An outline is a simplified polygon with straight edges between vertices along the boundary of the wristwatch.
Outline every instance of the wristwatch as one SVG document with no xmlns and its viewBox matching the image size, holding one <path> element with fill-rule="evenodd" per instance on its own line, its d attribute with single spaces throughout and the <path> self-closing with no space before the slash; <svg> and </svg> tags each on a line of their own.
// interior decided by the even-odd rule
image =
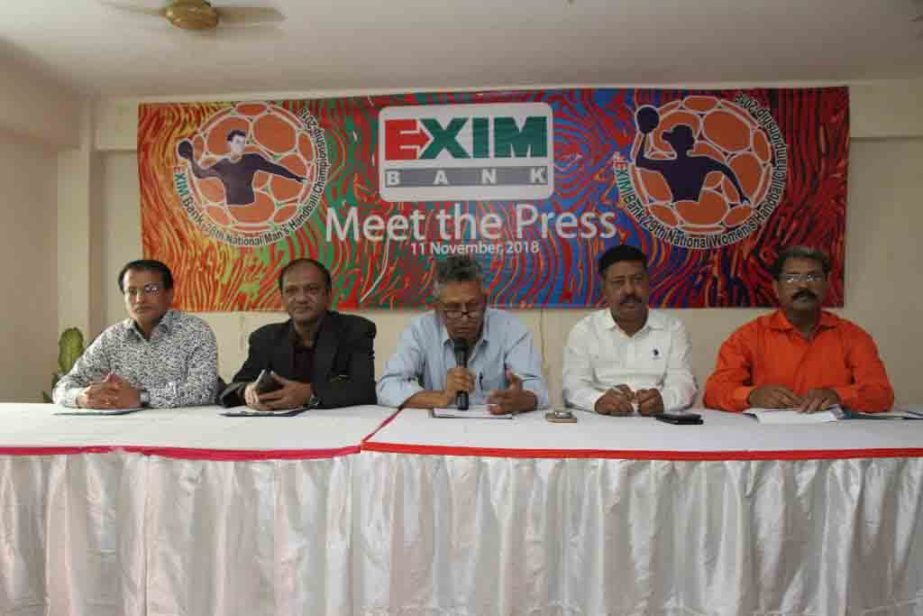
<svg viewBox="0 0 923 616">
<path fill-rule="evenodd" d="M 316 393 L 312 393 L 305 406 L 309 408 L 314 408 L 318 407 L 321 401 L 319 397 L 318 397 Z"/>
<path fill-rule="evenodd" d="M 150 406 L 150 395 L 148 391 L 142 388 L 139 392 L 139 398 L 141 406 L 146 408 Z"/>
</svg>

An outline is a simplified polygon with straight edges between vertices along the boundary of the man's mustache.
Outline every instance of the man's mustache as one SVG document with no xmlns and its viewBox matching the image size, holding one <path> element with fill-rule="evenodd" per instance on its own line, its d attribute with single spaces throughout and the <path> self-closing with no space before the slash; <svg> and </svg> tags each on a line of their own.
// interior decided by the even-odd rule
<svg viewBox="0 0 923 616">
<path fill-rule="evenodd" d="M 802 289 L 793 295 L 793 301 L 803 297 L 817 300 L 817 296 L 811 291 L 806 289 Z"/>
<path fill-rule="evenodd" d="M 619 305 L 623 305 L 628 303 L 633 302 L 641 303 L 641 298 L 635 295 L 627 295 L 619 301 Z"/>
</svg>

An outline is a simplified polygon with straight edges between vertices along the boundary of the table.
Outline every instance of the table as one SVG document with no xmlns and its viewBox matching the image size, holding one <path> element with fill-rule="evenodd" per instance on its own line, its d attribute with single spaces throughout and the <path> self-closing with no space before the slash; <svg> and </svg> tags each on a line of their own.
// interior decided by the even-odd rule
<svg viewBox="0 0 923 616">
<path fill-rule="evenodd" d="M 923 422 L 853 421 L 801 426 L 765 426 L 739 415 L 705 411 L 703 426 L 675 426 L 640 417 L 616 418 L 581 413 L 577 425 L 545 423 L 542 413 L 522 414 L 511 420 L 431 419 L 425 411 L 363 407 L 309 412 L 294 418 L 222 418 L 217 407 L 163 410 L 106 418 L 55 416 L 51 405 L 0 404 L 0 614 L 49 615 L 427 614 L 849 614 L 923 614 Z"/>
<path fill-rule="evenodd" d="M 581 412 L 578 424 L 551 424 L 539 413 L 520 415 L 511 421 L 431 419 L 423 412 L 404 411 L 363 445 L 357 476 L 366 478 L 356 508 L 363 545 L 374 548 L 357 555 L 357 579 L 367 606 L 385 612 L 468 614 L 842 614 L 851 613 L 923 614 L 923 423 L 859 420 L 796 426 L 762 425 L 742 415 L 703 410 L 703 426 L 676 426 L 641 417 L 614 418 Z"/>
<path fill-rule="evenodd" d="M 126 616 L 131 615 L 344 614 L 350 611 L 349 565 L 351 538 L 351 457 L 359 451 L 362 439 L 375 431 L 395 410 L 372 406 L 311 412 L 288 418 L 220 418 L 218 407 L 143 411 L 129 415 L 102 417 L 55 416 L 53 405 L 0 404 L 0 614 L 21 616 L 46 615 Z"/>
</svg>

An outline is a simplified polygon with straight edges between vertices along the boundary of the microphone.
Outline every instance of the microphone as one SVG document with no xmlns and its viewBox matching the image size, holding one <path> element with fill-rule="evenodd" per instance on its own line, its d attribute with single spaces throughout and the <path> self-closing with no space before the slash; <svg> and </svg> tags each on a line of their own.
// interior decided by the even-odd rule
<svg viewBox="0 0 923 616">
<path fill-rule="evenodd" d="M 469 346 L 467 340 L 461 339 L 455 339 L 453 342 L 455 359 L 458 367 L 467 367 Z M 469 396 L 467 391 L 458 391 L 456 395 L 456 405 L 459 410 L 468 410 L 469 406 Z"/>
</svg>

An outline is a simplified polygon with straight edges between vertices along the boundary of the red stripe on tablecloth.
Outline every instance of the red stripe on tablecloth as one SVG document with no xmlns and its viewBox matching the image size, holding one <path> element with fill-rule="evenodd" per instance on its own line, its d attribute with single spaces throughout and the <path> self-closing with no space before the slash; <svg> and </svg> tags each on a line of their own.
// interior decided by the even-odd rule
<svg viewBox="0 0 923 616">
<path fill-rule="evenodd" d="M 445 446 L 439 445 L 418 445 L 383 442 L 364 442 L 362 446 L 363 451 L 425 455 L 527 458 L 593 458 L 639 460 L 706 461 L 781 460 L 875 458 L 923 457 L 923 448 L 816 449 L 804 450 L 765 450 L 695 451 L 565 449 L 525 449 Z"/>
<path fill-rule="evenodd" d="M 360 448 L 357 444 L 343 447 L 320 449 L 266 450 L 232 450 L 165 447 L 129 446 L 117 448 L 132 453 L 138 453 L 142 455 L 180 459 L 222 461 L 249 461 L 287 459 L 320 459 L 337 457 L 360 453 Z"/>
<path fill-rule="evenodd" d="M 325 459 L 360 453 L 360 448 L 357 444 L 339 448 L 278 450 L 234 450 L 144 446 L 108 446 L 66 446 L 44 447 L 0 447 L 0 455 L 23 456 L 71 455 L 80 454 L 101 454 L 122 451 L 143 455 L 179 459 L 223 461 L 249 461 L 283 459 Z"/>
</svg>

